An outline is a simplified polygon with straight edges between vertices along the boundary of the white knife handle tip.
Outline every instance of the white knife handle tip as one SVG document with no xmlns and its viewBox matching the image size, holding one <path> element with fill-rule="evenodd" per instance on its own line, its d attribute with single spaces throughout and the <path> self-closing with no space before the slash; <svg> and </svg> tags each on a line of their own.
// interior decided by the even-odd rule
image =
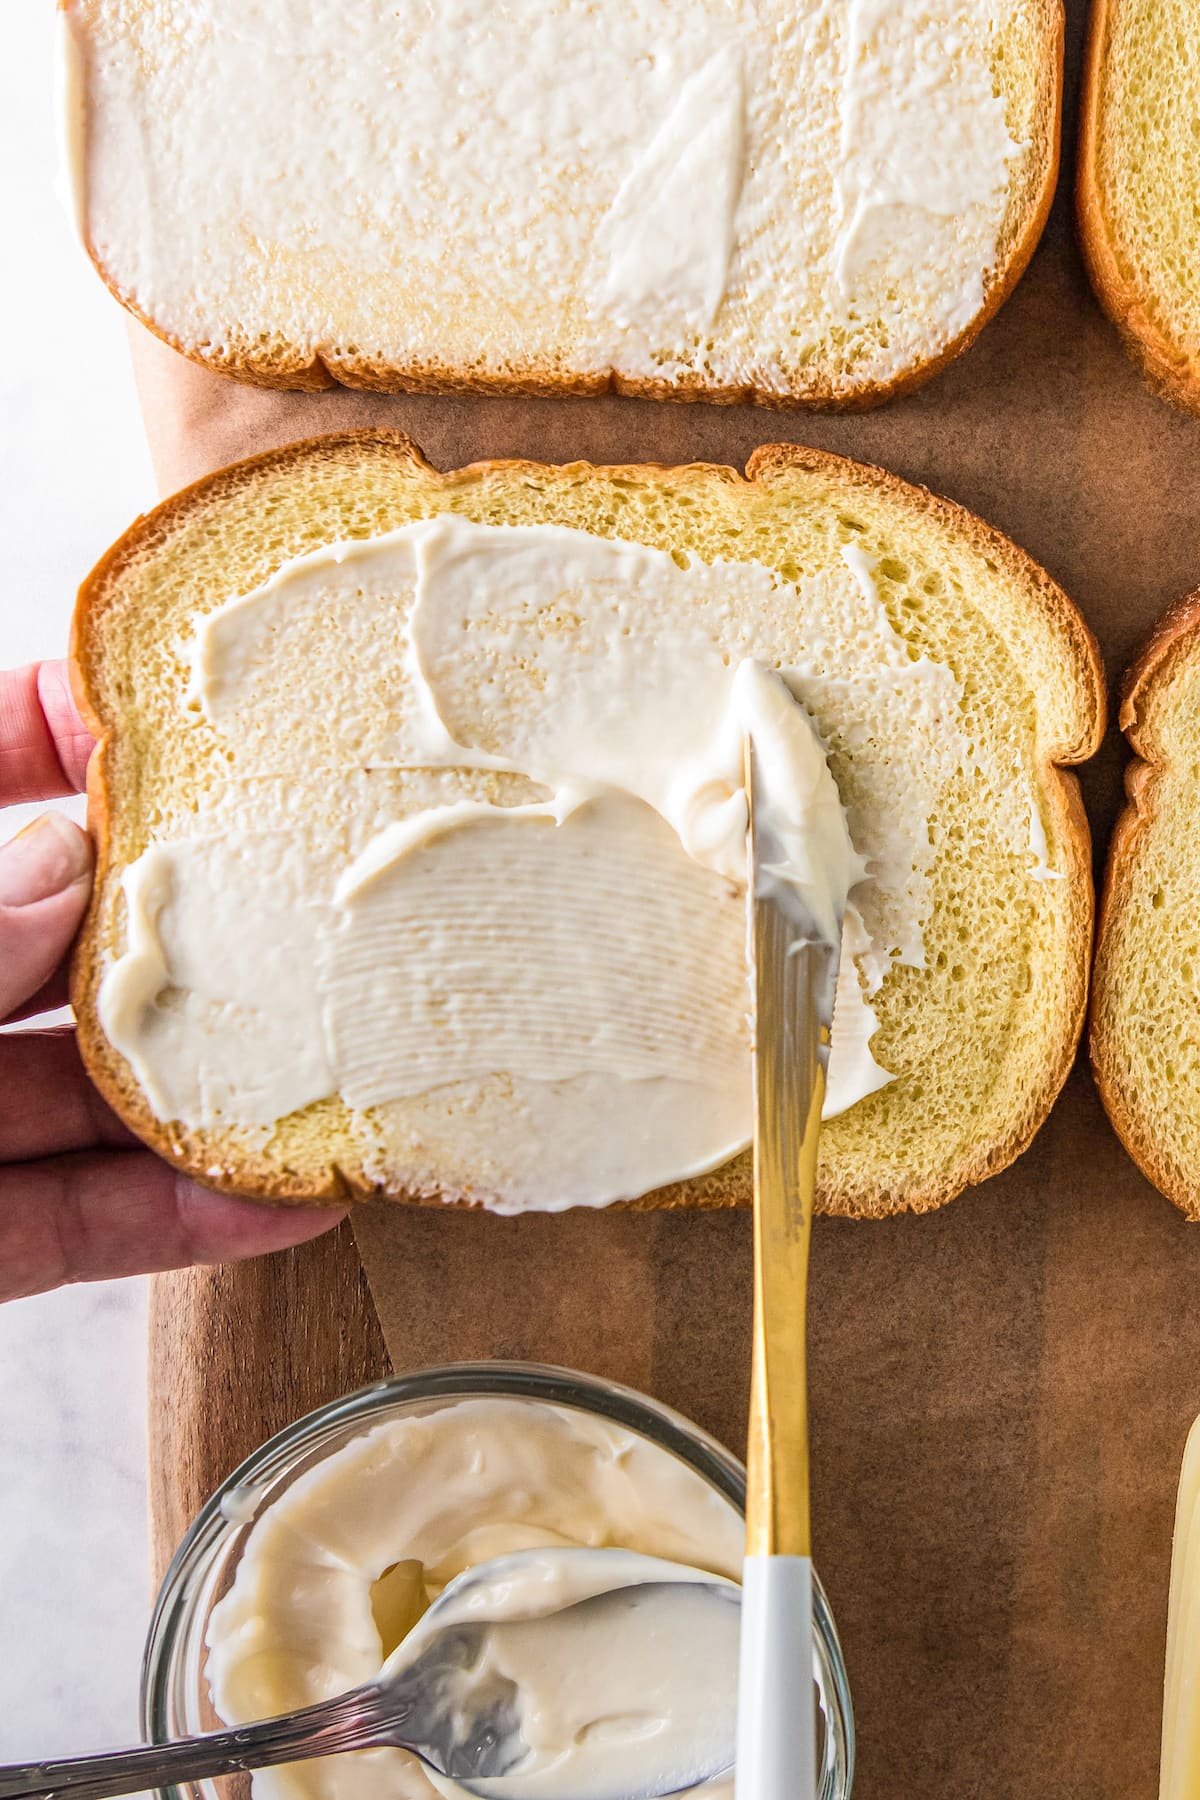
<svg viewBox="0 0 1200 1800">
<path fill-rule="evenodd" d="M 735 1800 L 816 1800 L 816 1712 L 813 1670 L 812 1562 L 807 1556 L 747 1556 L 743 1578 Z"/>
</svg>

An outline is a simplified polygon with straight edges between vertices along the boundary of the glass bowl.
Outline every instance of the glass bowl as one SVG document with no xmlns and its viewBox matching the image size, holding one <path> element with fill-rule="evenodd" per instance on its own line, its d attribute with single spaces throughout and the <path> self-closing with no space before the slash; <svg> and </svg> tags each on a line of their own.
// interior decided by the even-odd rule
<svg viewBox="0 0 1200 1800">
<path fill-rule="evenodd" d="M 684 1461 L 741 1512 L 745 1498 L 745 1469 L 723 1446 L 680 1415 L 642 1394 L 602 1379 L 548 1366 L 482 1361 L 431 1368 L 381 1381 L 306 1415 L 255 1451 L 222 1485 L 197 1516 L 171 1562 L 157 1599 L 143 1657 L 140 1724 L 148 1743 L 219 1726 L 207 1695 L 205 1634 L 211 1610 L 230 1585 L 254 1520 L 295 1478 L 353 1438 L 389 1419 L 428 1412 L 462 1400 L 500 1396 L 582 1410 L 640 1435 Z M 849 1800 L 854 1768 L 854 1727 L 848 1680 L 832 1614 L 819 1580 L 814 1577 L 813 1672 L 824 1727 L 819 1731 L 818 1800 Z M 174 1800 L 218 1800 L 221 1789 L 210 1781 L 164 1790 Z"/>
</svg>

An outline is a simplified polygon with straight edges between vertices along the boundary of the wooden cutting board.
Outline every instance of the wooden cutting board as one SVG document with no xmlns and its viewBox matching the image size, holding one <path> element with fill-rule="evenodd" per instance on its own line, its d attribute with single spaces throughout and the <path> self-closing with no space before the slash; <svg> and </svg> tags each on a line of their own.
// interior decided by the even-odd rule
<svg viewBox="0 0 1200 1800">
<path fill-rule="evenodd" d="M 305 1412 L 392 1371 L 348 1225 L 295 1250 L 237 1265 L 181 1271 L 153 1279 L 149 1326 L 149 1490 L 153 1568 L 159 1580 L 191 1519 L 226 1474 L 267 1438 Z"/>
<path fill-rule="evenodd" d="M 861 1800 L 1154 1800 L 1157 1742 L 1172 1506 L 1183 1437 L 1200 1407 L 1200 1235 L 1152 1191 L 1115 1141 L 1082 1065 L 1032 1148 L 1013 1168 L 934 1216 L 862 1226 L 821 1219 L 815 1229 L 812 1322 L 814 1541 L 843 1638 L 857 1710 Z M 313 433 L 381 422 L 403 427 L 442 468 L 483 456 L 733 462 L 770 439 L 806 442 L 883 465 L 969 505 L 1037 556 L 1082 607 L 1115 677 L 1156 615 L 1200 580 L 1200 422 L 1171 411 L 1146 390 L 1091 298 L 1074 240 L 1070 191 L 1085 0 L 1069 0 L 1063 179 L 1047 235 L 1015 294 L 970 352 L 921 392 L 869 416 L 837 418 L 621 401 L 478 401 L 338 393 L 277 396 L 220 380 L 138 334 L 135 356 L 155 460 L 166 490 L 236 457 Z M 254 1265 L 158 1278 L 150 1342 L 150 1455 L 155 1558 L 160 1571 L 198 1505 L 249 1450 L 308 1408 L 397 1366 L 485 1354 L 553 1359 L 629 1381 L 674 1404 L 736 1447 L 744 1430 L 749 1331 L 750 1234 L 747 1216 L 577 1215 L 510 1221 L 412 1208 L 359 1225 L 366 1266 L 388 1296 L 382 1332 L 350 1231 Z M 1122 797 L 1120 742 L 1114 733 L 1082 781 L 1100 858 Z"/>
</svg>

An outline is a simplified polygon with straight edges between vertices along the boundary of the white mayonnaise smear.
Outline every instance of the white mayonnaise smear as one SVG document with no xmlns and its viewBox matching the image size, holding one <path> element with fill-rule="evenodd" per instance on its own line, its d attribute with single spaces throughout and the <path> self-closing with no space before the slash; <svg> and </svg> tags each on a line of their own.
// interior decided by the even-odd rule
<svg viewBox="0 0 1200 1800">
<path fill-rule="evenodd" d="M 100 987 L 100 1020 L 162 1119 L 201 1128 L 260 1127 L 334 1093 L 353 1109 L 383 1183 L 420 1189 L 422 1142 L 452 1140 L 467 1193 L 504 1210 L 613 1202 L 715 1167 L 749 1143 L 751 1108 L 745 927 L 747 735 L 769 748 L 774 786 L 792 811 L 789 861 L 826 889 L 824 916 L 848 911 L 825 1116 L 842 1111 L 889 1079 L 871 1054 L 872 996 L 895 961 L 921 967 L 932 855 L 927 820 L 969 752 L 955 721 L 960 691 L 950 670 L 912 654 L 888 622 L 863 553 L 847 548 L 844 571 L 791 585 L 756 563 L 704 562 L 559 526 L 491 527 L 444 515 L 374 538 L 334 545 L 286 564 L 260 588 L 198 619 L 190 646 L 193 706 L 227 752 L 238 806 L 212 800 L 189 835 L 152 843 L 125 872 L 126 946 Z M 302 801 L 395 770 L 424 771 L 440 797 L 387 820 L 347 799 L 347 823 L 317 838 Z M 253 802 L 276 775 L 296 791 L 287 820 Z M 825 774 L 826 750 L 843 781 L 844 819 Z"/>
<path fill-rule="evenodd" d="M 514 1551 L 582 1547 L 594 1555 L 531 1561 L 520 1579 L 469 1591 L 461 1609 L 464 1618 L 510 1621 L 540 1617 L 587 1596 L 669 1573 L 675 1579 L 740 1578 L 744 1528 L 740 1513 L 695 1471 L 647 1439 L 589 1415 L 553 1405 L 495 1398 L 452 1402 L 376 1427 L 305 1472 L 261 1514 L 250 1534 L 231 1588 L 209 1616 L 207 1673 L 216 1712 L 233 1725 L 332 1697 L 379 1674 L 387 1650 L 377 1613 L 386 1614 L 399 1643 L 390 1662 L 396 1668 L 421 1649 L 423 1607 L 460 1573 Z M 637 1769 L 640 1739 L 662 1718 L 690 1708 L 697 1719 L 728 1706 L 736 1679 L 736 1631 L 708 1644 L 676 1642 L 677 1621 L 657 1653 L 652 1619 L 646 1633 L 637 1706 L 631 1703 L 627 1644 L 614 1664 L 597 1644 L 587 1669 L 573 1668 L 531 1634 L 523 1647 L 495 1643 L 498 1658 L 535 1699 L 528 1721 L 542 1768 L 572 1756 L 585 1773 L 597 1761 Z M 434 1791 L 462 1793 L 453 1783 L 431 1779 L 403 1752 L 380 1749 L 255 1774 L 254 1800 L 428 1800 Z M 606 1695 L 616 1708 L 603 1734 L 582 1731 L 602 1711 Z M 669 1674 L 679 1667 L 692 1672 L 682 1701 Z M 730 1800 L 731 1780 L 706 1787 L 708 1800 Z M 551 1637 L 571 1630 L 544 1619 Z"/>
</svg>

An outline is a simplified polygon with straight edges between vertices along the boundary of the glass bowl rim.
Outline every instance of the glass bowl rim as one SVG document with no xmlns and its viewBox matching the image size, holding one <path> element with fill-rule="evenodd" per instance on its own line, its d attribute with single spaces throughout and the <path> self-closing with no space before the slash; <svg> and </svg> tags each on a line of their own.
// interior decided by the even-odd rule
<svg viewBox="0 0 1200 1800">
<path fill-rule="evenodd" d="M 740 1511 L 745 1512 L 745 1466 L 719 1440 L 672 1407 L 621 1382 L 551 1364 L 507 1359 L 479 1359 L 427 1365 L 377 1380 L 307 1412 L 269 1437 L 224 1478 L 193 1519 L 172 1557 L 158 1589 L 144 1648 L 140 1692 L 140 1724 L 146 1742 L 161 1742 L 171 1729 L 163 1716 L 176 1655 L 190 1622 L 192 1590 L 222 1538 L 241 1523 L 227 1511 L 227 1501 L 235 1490 L 260 1488 L 284 1474 L 299 1452 L 314 1452 L 347 1429 L 367 1431 L 398 1406 L 472 1398 L 510 1397 L 574 1408 L 630 1429 L 685 1461 Z M 813 1570 L 814 1624 L 834 1717 L 835 1756 L 843 1768 L 842 1800 L 852 1793 L 855 1759 L 855 1727 L 848 1678 L 833 1615 L 819 1575 Z M 163 1790 L 179 1798 L 183 1789 Z"/>
</svg>

